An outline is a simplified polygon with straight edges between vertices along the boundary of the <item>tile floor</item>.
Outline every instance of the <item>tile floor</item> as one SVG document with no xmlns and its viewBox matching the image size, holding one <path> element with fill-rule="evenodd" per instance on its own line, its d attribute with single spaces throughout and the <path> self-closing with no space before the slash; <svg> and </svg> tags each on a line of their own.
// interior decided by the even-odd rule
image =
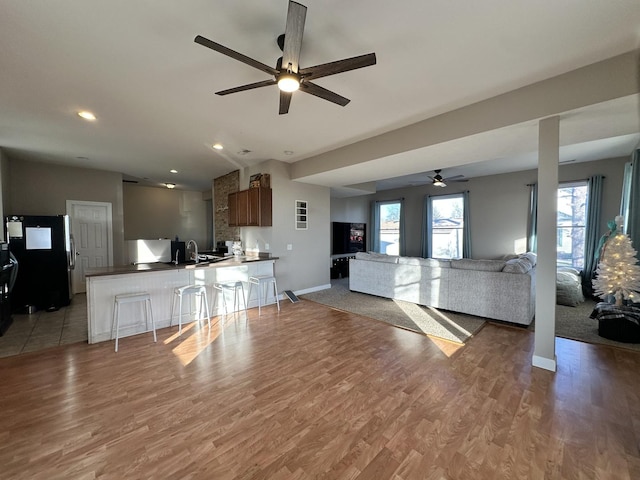
<svg viewBox="0 0 640 480">
<path fill-rule="evenodd" d="M 13 314 L 13 322 L 4 335 L 0 337 L 0 358 L 38 350 L 54 346 L 79 342 L 87 342 L 88 336 L 86 294 L 75 294 L 70 305 L 54 312 L 38 311 L 32 314 Z"/>
</svg>

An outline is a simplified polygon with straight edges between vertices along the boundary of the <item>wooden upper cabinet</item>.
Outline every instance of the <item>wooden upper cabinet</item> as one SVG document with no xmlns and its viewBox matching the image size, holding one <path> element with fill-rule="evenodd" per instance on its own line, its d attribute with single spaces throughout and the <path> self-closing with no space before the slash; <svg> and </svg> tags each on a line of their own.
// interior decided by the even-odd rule
<svg viewBox="0 0 640 480">
<path fill-rule="evenodd" d="M 272 192 L 270 188 L 258 187 L 233 193 L 229 195 L 228 205 L 229 207 L 229 226 L 272 226 Z"/>
<path fill-rule="evenodd" d="M 229 194 L 228 199 L 228 226 L 238 226 L 238 192 Z"/>
</svg>

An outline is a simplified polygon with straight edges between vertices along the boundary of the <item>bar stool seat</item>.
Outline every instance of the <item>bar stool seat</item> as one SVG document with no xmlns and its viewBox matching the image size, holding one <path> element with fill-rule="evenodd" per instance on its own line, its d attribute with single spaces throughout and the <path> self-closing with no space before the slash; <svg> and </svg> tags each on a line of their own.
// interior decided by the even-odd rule
<svg viewBox="0 0 640 480">
<path fill-rule="evenodd" d="M 237 311 L 240 306 L 240 299 L 239 295 L 241 292 L 245 313 L 247 312 L 247 302 L 244 290 L 244 283 L 241 281 L 234 281 L 236 282 L 220 283 L 214 283 L 213 286 L 215 298 L 214 299 L 214 313 L 216 310 L 218 296 L 222 296 L 222 300 L 224 308 L 225 316 L 228 312 L 225 295 L 225 291 L 233 290 L 234 297 L 233 312 Z"/>
<path fill-rule="evenodd" d="M 175 310 L 175 301 L 177 296 L 179 303 L 178 316 L 179 330 L 179 334 L 181 334 L 182 328 L 182 304 L 183 296 L 194 295 L 200 296 L 200 306 L 199 313 L 201 313 L 203 304 L 204 303 L 207 321 L 208 322 L 209 330 L 211 328 L 209 307 L 207 298 L 206 287 L 203 285 L 185 285 L 187 286 L 177 287 L 174 290 L 174 295 L 172 299 L 170 327 L 172 326 Z"/>
<path fill-rule="evenodd" d="M 124 304 L 138 302 L 144 302 L 145 318 L 145 322 L 148 329 L 149 318 L 151 321 L 152 329 L 154 338 L 154 342 L 157 342 L 157 338 L 154 318 L 153 315 L 150 294 L 147 292 L 137 292 L 139 293 L 119 294 L 115 295 L 114 300 L 114 306 L 112 328 L 111 336 L 113 339 L 113 332 L 115 328 L 115 352 L 118 352 L 119 330 L 120 321 L 119 316 L 120 310 L 120 306 Z"/>
<path fill-rule="evenodd" d="M 278 311 L 280 311 L 280 308 L 278 296 L 277 284 L 275 276 L 266 275 L 250 276 L 249 279 L 249 292 L 248 297 L 250 301 L 253 284 L 257 286 L 257 297 L 258 301 L 259 315 L 261 314 L 262 299 L 261 298 L 261 289 L 264 284 L 264 301 L 266 305 L 268 297 L 268 291 L 269 285 L 273 285 L 274 290 L 274 294 L 275 300 L 277 304 Z"/>
</svg>

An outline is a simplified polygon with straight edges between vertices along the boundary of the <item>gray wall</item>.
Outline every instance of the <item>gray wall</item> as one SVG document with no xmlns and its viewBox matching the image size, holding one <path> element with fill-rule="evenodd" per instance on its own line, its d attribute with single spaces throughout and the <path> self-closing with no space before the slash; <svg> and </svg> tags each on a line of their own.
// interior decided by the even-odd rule
<svg viewBox="0 0 640 480">
<path fill-rule="evenodd" d="M 258 173 L 269 173 L 271 177 L 271 184 L 273 199 L 273 227 L 240 227 L 240 234 L 244 249 L 253 249 L 257 246 L 261 251 L 265 251 L 265 244 L 269 244 L 269 251 L 280 259 L 276 263 L 277 278 L 279 291 L 288 290 L 299 292 L 316 287 L 330 284 L 329 268 L 330 242 L 329 230 L 330 224 L 330 188 L 311 185 L 290 181 L 290 164 L 271 160 L 254 167 L 245 169 L 241 174 L 240 183 L 241 188 L 247 188 L 249 184 L 249 176 Z M 304 200 L 308 202 L 308 230 L 295 230 L 294 209 L 295 200 Z M 292 250 L 287 250 L 287 244 L 292 245 Z"/>
<path fill-rule="evenodd" d="M 196 241 L 200 250 L 210 249 L 211 245 L 211 233 L 207 231 L 211 224 L 211 219 L 207 220 L 207 202 L 203 198 L 203 193 L 198 191 L 187 191 L 163 188 L 124 184 L 123 188 L 124 210 L 124 224 L 125 240 L 165 238 L 173 239 L 177 235 L 183 242 L 192 239 Z"/>
<path fill-rule="evenodd" d="M 124 239 L 123 214 L 122 177 L 119 173 L 11 159 L 9 165 L 10 185 L 7 192 L 3 186 L 2 196 L 8 195 L 8 205 L 4 209 L 4 214 L 43 215 L 53 215 L 66 214 L 66 200 L 79 200 L 111 203 L 113 215 L 113 242 L 114 264 L 121 264 L 124 260 L 123 237 Z"/>
<path fill-rule="evenodd" d="M 207 234 L 212 222 L 207 222 L 207 203 L 202 192 L 182 191 L 148 187 L 123 185 L 121 174 L 97 170 L 10 159 L 0 150 L 0 168 L 3 210 L 4 214 L 53 215 L 66 214 L 66 200 L 80 200 L 112 203 L 114 265 L 126 263 L 124 240 L 139 238 L 174 238 L 177 234 L 182 239 L 195 239 L 202 250 L 210 246 L 212 236 Z"/>
<path fill-rule="evenodd" d="M 331 200 L 331 221 L 365 221 L 370 228 L 369 207 L 371 201 L 405 198 L 406 239 L 407 255 L 420 257 L 423 222 L 423 204 L 425 195 L 457 193 L 466 190 L 470 191 L 472 254 L 473 258 L 494 258 L 504 254 L 524 250 L 526 241 L 529 189 L 526 185 L 537 181 L 537 169 L 520 172 L 474 178 L 465 183 L 452 183 L 444 191 L 438 187 L 424 186 L 384 191 L 371 195 Z M 606 223 L 618 214 L 620 201 L 624 163 L 630 159 L 623 157 L 582 163 L 562 165 L 559 170 L 559 182 L 587 179 L 590 175 L 601 174 L 605 175 L 603 196 L 601 234 L 607 231 Z"/>
</svg>

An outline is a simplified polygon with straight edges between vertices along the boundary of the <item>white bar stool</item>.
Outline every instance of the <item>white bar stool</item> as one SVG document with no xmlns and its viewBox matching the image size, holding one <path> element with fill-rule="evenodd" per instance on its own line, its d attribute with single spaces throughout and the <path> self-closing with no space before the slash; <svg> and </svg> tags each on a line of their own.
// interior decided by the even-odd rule
<svg viewBox="0 0 640 480">
<path fill-rule="evenodd" d="M 265 286 L 264 291 L 264 301 L 266 305 L 268 298 L 268 290 L 269 284 L 272 284 L 274 288 L 274 295 L 276 303 L 277 303 L 278 311 L 280 311 L 280 307 L 279 303 L 276 279 L 275 276 L 264 275 L 260 276 L 253 276 L 248 278 L 249 284 L 249 292 L 248 297 L 250 301 L 251 297 L 251 293 L 253 285 L 257 285 L 257 297 L 258 301 L 259 315 L 261 314 L 261 307 L 262 303 L 261 298 L 261 288 L 263 284 Z"/>
<path fill-rule="evenodd" d="M 194 294 L 200 296 L 200 305 L 199 314 L 202 310 L 202 303 L 204 302 L 209 329 L 211 328 L 210 319 L 210 314 L 206 291 L 206 287 L 203 285 L 185 285 L 187 286 L 177 287 L 174 290 L 174 295 L 172 299 L 171 313 L 170 328 L 172 325 L 175 308 L 175 300 L 178 296 L 179 304 L 178 320 L 179 324 L 179 334 L 181 334 L 182 326 L 182 302 L 183 296 Z"/>
<path fill-rule="evenodd" d="M 217 299 L 221 294 L 225 313 L 226 316 L 228 310 L 225 295 L 225 291 L 233 290 L 234 296 L 233 310 L 234 312 L 238 310 L 240 306 L 239 295 L 241 292 L 245 313 L 247 313 L 247 302 L 244 290 L 244 285 L 242 281 L 235 281 L 237 282 L 221 283 L 213 283 L 214 293 L 214 312 L 216 311 Z"/>
<path fill-rule="evenodd" d="M 157 338 L 154 318 L 153 315 L 150 294 L 146 292 L 137 292 L 139 293 L 121 294 L 115 295 L 114 300 L 114 306 L 112 328 L 111 336 L 113 339 L 113 332 L 115 328 L 115 352 L 118 352 L 119 330 L 119 321 L 120 305 L 128 303 L 140 302 L 144 302 L 145 316 L 145 323 L 148 329 L 149 318 L 150 318 L 154 337 L 154 342 L 157 342 Z"/>
</svg>

